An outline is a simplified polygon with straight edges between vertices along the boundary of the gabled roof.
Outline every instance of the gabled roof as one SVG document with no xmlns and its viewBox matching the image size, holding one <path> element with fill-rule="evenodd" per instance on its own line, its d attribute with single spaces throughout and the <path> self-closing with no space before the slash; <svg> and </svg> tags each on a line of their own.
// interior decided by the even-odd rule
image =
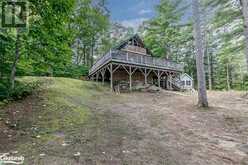
<svg viewBox="0 0 248 165">
<path fill-rule="evenodd" d="M 183 74 L 179 77 L 183 78 L 181 77 L 187 77 L 193 81 L 193 78 L 186 73 Z"/>
<path fill-rule="evenodd" d="M 133 35 L 135 36 L 130 37 L 127 39 L 119 43 L 114 49 L 120 50 L 125 47 L 128 43 L 130 41 L 134 39 L 138 42 L 139 42 L 140 45 L 142 45 L 142 47 L 146 49 L 148 54 L 151 55 L 152 55 L 151 51 L 146 47 L 143 41 L 138 34 Z"/>
</svg>

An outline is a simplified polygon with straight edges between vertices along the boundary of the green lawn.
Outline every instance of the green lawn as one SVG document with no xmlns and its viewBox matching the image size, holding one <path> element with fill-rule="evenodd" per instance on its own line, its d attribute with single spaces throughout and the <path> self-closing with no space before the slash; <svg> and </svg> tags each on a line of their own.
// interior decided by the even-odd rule
<svg viewBox="0 0 248 165">
<path fill-rule="evenodd" d="M 17 114 L 11 122 L 16 124 L 15 130 L 17 134 L 12 138 L 18 139 L 13 148 L 7 148 L 9 149 L 16 150 L 29 157 L 31 159 L 30 155 L 36 156 L 44 152 L 48 152 L 43 148 L 47 143 L 51 144 L 64 143 L 71 135 L 75 135 L 79 133 L 81 128 L 92 119 L 93 115 L 90 109 L 94 108 L 94 104 L 98 98 L 104 95 L 113 96 L 109 88 L 97 83 L 65 78 L 24 77 L 18 79 L 18 81 L 27 82 L 41 82 L 41 87 L 35 91 L 33 95 L 17 102 L 11 103 L 1 110 L 1 113 L 5 121 L 12 118 L 5 113 L 11 111 Z"/>
</svg>

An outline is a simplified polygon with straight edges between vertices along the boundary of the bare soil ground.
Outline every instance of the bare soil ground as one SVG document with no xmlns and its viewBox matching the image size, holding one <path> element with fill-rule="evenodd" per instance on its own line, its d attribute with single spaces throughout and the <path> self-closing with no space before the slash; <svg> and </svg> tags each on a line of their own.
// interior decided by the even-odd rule
<svg viewBox="0 0 248 165">
<path fill-rule="evenodd" d="M 167 92 L 165 91 L 157 94 L 143 93 L 135 93 L 124 95 L 125 99 L 120 102 L 116 102 L 109 106 L 104 105 L 108 110 L 103 113 L 110 115 L 105 122 L 105 126 L 100 132 L 99 136 L 103 135 L 103 137 L 108 136 L 107 141 L 99 144 L 99 148 L 104 153 L 99 160 L 108 160 L 106 164 L 112 164 L 109 162 L 116 162 L 114 164 L 147 164 L 175 165 L 173 164 L 210 165 L 214 165 L 247 164 L 247 148 L 248 126 L 247 113 L 248 115 L 248 100 L 242 99 L 242 94 L 235 92 L 213 92 L 209 93 L 210 102 L 212 106 L 210 109 L 199 109 L 196 105 L 196 96 L 188 95 L 181 93 Z M 98 105 L 100 110 L 102 106 Z M 96 161 L 96 158 L 91 159 Z"/>
<path fill-rule="evenodd" d="M 248 99 L 241 97 L 245 93 L 235 92 L 209 92 L 210 109 L 201 109 L 196 106 L 197 99 L 195 94 L 172 92 L 164 91 L 157 93 L 133 93 L 117 95 L 106 91 L 102 91 L 93 94 L 87 102 L 87 107 L 89 107 L 89 114 L 87 120 L 81 124 L 75 125 L 69 128 L 47 132 L 50 137 L 38 141 L 37 138 L 29 138 L 34 135 L 27 131 L 20 135 L 22 130 L 17 131 L 5 126 L 3 122 L 0 122 L 1 129 L 6 131 L 0 135 L 1 152 L 18 151 L 18 154 L 24 155 L 26 164 L 57 164 L 114 165 L 205 165 L 243 165 L 248 164 Z M 40 107 L 43 97 L 34 95 L 18 103 L 14 103 L 5 108 L 27 109 L 27 106 L 31 106 L 32 111 Z M 80 105 L 81 100 L 75 97 L 70 97 L 74 103 Z"/>
</svg>

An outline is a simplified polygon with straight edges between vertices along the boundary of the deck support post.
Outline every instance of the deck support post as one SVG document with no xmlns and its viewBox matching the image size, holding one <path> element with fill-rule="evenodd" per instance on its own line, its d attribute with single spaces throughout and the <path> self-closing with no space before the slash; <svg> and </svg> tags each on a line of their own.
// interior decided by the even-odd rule
<svg viewBox="0 0 248 165">
<path fill-rule="evenodd" d="M 163 88 L 167 87 L 166 86 L 166 80 L 164 76 L 163 78 Z"/>
<path fill-rule="evenodd" d="M 169 73 L 166 73 L 166 89 L 169 90 Z"/>
<path fill-rule="evenodd" d="M 92 77 L 93 81 L 95 81 L 95 73 Z"/>
<path fill-rule="evenodd" d="M 101 70 L 102 81 L 103 85 L 105 81 L 105 77 L 106 69 L 105 67 L 103 70 Z"/>
<path fill-rule="evenodd" d="M 145 75 L 144 73 L 145 77 L 145 85 L 147 85 L 147 77 L 148 77 L 147 73 L 147 69 L 145 67 Z"/>
<path fill-rule="evenodd" d="M 132 69 L 130 65 L 129 68 L 129 74 L 128 72 L 129 76 L 129 86 L 131 92 L 132 90 Z"/>
<path fill-rule="evenodd" d="M 98 82 L 99 78 L 99 72 L 97 72 L 96 75 L 96 82 Z"/>
<path fill-rule="evenodd" d="M 158 86 L 160 89 L 161 85 L 161 73 L 158 69 Z"/>
<path fill-rule="evenodd" d="M 148 69 L 145 69 L 145 74 L 144 72 L 145 79 L 145 83 L 147 86 L 148 82 L 148 77 L 151 72 L 152 72 L 151 68 L 148 72 Z"/>
<path fill-rule="evenodd" d="M 111 91 L 113 91 L 113 64 L 110 64 L 110 83 Z"/>
<path fill-rule="evenodd" d="M 172 90 L 172 76 L 173 75 L 169 74 L 169 89 Z"/>
</svg>

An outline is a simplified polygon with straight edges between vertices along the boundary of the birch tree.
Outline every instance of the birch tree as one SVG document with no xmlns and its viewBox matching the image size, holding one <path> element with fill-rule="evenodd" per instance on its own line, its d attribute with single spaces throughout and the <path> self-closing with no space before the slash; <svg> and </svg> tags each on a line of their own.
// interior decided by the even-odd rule
<svg viewBox="0 0 248 165">
<path fill-rule="evenodd" d="M 195 41 L 196 59 L 197 72 L 198 90 L 198 105 L 202 107 L 208 107 L 208 103 L 206 87 L 206 81 L 204 67 L 204 63 L 203 61 L 204 57 L 203 38 L 201 30 L 200 11 L 200 5 L 199 0 L 193 0 L 193 8 L 194 26 L 194 33 Z"/>
</svg>

